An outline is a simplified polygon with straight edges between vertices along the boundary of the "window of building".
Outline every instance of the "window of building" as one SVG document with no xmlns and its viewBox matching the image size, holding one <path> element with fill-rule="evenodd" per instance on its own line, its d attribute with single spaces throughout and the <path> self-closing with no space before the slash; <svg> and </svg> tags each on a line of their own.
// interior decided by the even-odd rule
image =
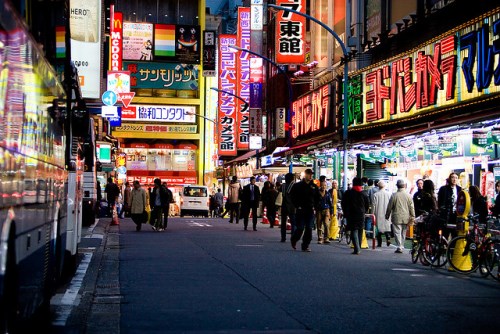
<svg viewBox="0 0 500 334">
<path fill-rule="evenodd" d="M 141 22 L 186 25 L 198 25 L 198 0 L 115 0 L 115 10 L 123 13 L 124 20 L 131 22 Z"/>
</svg>

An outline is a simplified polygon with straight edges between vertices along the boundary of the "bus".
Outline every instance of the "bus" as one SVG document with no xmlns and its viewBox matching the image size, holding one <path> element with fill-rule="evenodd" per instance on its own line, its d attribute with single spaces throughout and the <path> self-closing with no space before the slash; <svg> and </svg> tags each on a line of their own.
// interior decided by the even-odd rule
<svg viewBox="0 0 500 334">
<path fill-rule="evenodd" d="M 80 239 L 83 159 L 81 145 L 76 137 L 72 137 L 71 128 L 76 127 L 69 117 L 73 109 L 68 108 L 67 93 L 36 42 L 29 34 L 27 28 L 10 5 L 2 4 L 0 8 L 0 333 L 12 333 L 36 313 L 50 311 L 50 300 L 64 272 L 66 262 L 76 262 L 78 243 Z"/>
<path fill-rule="evenodd" d="M 85 227 L 94 224 L 98 208 L 97 197 L 97 166 L 96 147 L 95 124 L 94 119 L 90 117 L 89 122 L 88 130 L 83 141 L 84 166 L 83 179 L 83 215 L 82 222 Z"/>
</svg>

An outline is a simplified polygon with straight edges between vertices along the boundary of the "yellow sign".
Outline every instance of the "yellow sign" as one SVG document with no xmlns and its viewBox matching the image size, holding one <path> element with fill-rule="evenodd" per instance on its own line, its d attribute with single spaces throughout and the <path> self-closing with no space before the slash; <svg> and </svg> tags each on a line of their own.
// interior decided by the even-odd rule
<svg viewBox="0 0 500 334">
<path fill-rule="evenodd" d="M 115 127 L 114 131 L 125 132 L 131 132 L 154 133 L 193 133 L 193 134 L 197 133 L 197 125 L 175 125 L 167 124 L 163 125 L 159 124 L 129 124 L 125 123 L 118 127 Z"/>
</svg>

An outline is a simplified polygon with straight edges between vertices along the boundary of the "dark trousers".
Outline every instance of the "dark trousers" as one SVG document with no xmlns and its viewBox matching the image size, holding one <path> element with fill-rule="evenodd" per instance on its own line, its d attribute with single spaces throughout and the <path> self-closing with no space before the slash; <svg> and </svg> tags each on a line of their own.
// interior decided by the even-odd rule
<svg viewBox="0 0 500 334">
<path fill-rule="evenodd" d="M 230 223 L 232 223 L 234 217 L 235 223 L 239 223 L 240 213 L 240 203 L 236 202 L 237 203 L 229 203 L 230 219 Z"/>
<path fill-rule="evenodd" d="M 276 215 L 276 206 L 272 205 L 268 205 L 270 206 L 267 206 L 267 216 L 270 226 L 270 228 L 273 228 L 275 223 Z"/>
<path fill-rule="evenodd" d="M 249 215 L 251 209 L 252 215 L 252 217 L 253 229 L 256 230 L 257 224 L 257 212 L 258 202 L 256 201 L 250 201 L 249 203 L 245 203 L 244 206 L 243 212 L 244 228 L 246 230 L 248 226 Z"/>
<path fill-rule="evenodd" d="M 158 229 L 163 228 L 164 228 L 163 223 L 163 218 L 162 220 L 163 212 L 163 208 L 160 206 L 154 206 L 151 213 L 151 225 Z"/>
<path fill-rule="evenodd" d="M 301 246 L 302 250 L 306 250 L 309 246 L 312 239 L 312 232 L 314 225 L 315 220 L 314 219 L 314 211 L 307 211 L 298 209 L 296 213 L 295 222 L 296 228 L 292 235 L 291 240 L 292 244 L 297 243 L 302 237 L 302 244 Z"/>
<path fill-rule="evenodd" d="M 362 228 L 356 228 L 351 231 L 352 239 L 354 247 L 354 253 L 359 253 L 361 249 L 360 245 L 362 240 L 363 230 Z"/>
<path fill-rule="evenodd" d="M 390 242 L 391 234 L 391 232 L 387 232 L 389 231 L 385 232 L 378 232 L 376 237 L 377 239 L 377 243 L 380 248 L 382 244 L 382 235 L 385 235 L 386 239 L 386 242 Z"/>
<path fill-rule="evenodd" d="M 289 213 L 287 209 L 284 207 L 282 207 L 281 212 L 281 223 L 280 227 L 281 237 L 281 241 L 286 241 L 287 222 L 287 218 L 290 218 L 290 223 L 292 227 L 293 228 L 295 225 L 295 214 L 293 213 Z M 292 229 L 292 233 L 293 233 L 293 229 Z"/>
</svg>

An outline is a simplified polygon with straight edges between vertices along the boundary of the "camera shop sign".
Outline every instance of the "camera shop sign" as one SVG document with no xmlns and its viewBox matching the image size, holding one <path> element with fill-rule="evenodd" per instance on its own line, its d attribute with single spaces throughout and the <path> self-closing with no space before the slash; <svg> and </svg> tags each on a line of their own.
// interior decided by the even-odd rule
<svg viewBox="0 0 500 334">
<path fill-rule="evenodd" d="M 433 42 L 419 48 L 415 51 L 395 58 L 388 63 L 377 65 L 368 70 L 352 76 L 349 80 L 349 124 L 354 127 L 405 118 L 434 110 L 438 107 L 445 107 L 468 101 L 486 95 L 500 93 L 500 20 L 497 15 L 480 19 L 476 19 L 475 23 L 461 29 L 456 29 L 440 36 Z"/>
</svg>

